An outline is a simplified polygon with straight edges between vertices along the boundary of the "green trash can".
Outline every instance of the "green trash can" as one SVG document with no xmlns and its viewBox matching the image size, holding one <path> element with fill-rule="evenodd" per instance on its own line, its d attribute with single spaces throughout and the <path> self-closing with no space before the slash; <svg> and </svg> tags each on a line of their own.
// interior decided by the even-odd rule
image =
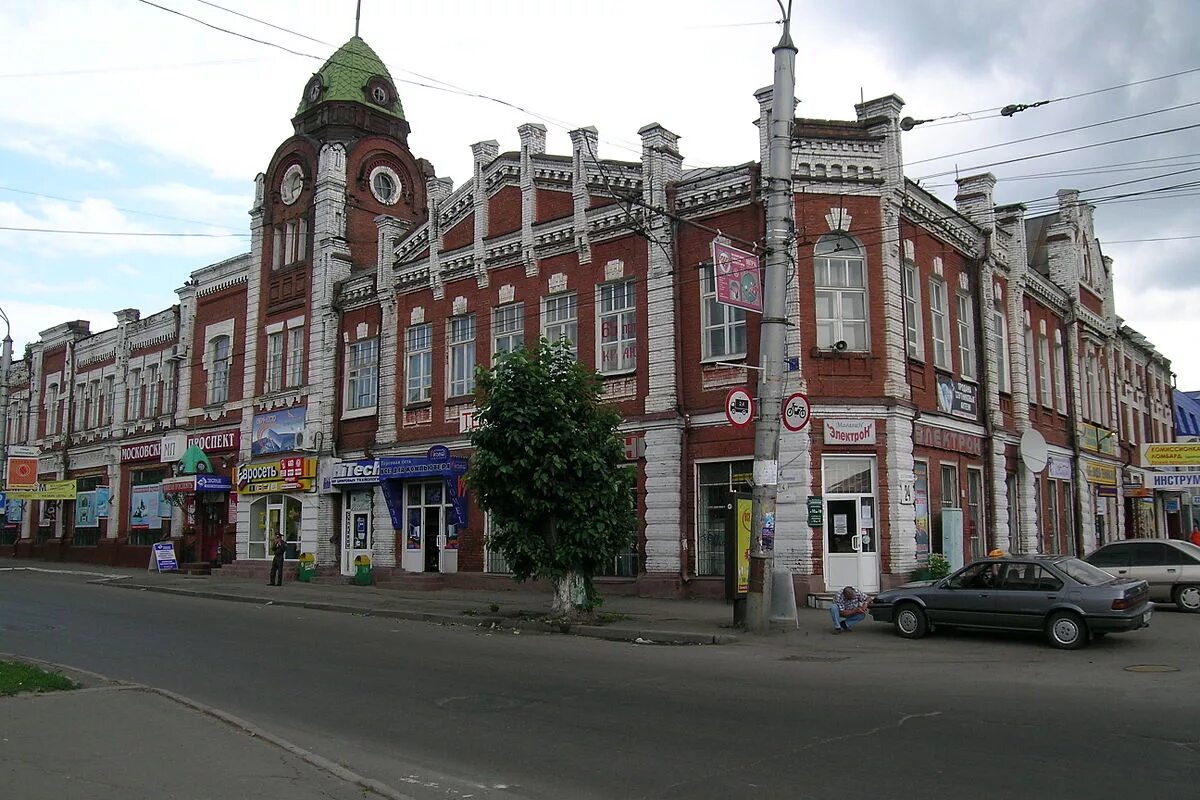
<svg viewBox="0 0 1200 800">
<path fill-rule="evenodd" d="M 369 557 L 365 555 L 359 555 L 354 560 L 354 564 L 356 568 L 354 583 L 359 586 L 367 586 L 372 585 L 373 581 L 371 562 Z"/>
<path fill-rule="evenodd" d="M 316 575 L 315 556 L 311 553 L 304 552 L 300 555 L 298 565 L 298 580 L 301 582 L 311 582 Z"/>
</svg>

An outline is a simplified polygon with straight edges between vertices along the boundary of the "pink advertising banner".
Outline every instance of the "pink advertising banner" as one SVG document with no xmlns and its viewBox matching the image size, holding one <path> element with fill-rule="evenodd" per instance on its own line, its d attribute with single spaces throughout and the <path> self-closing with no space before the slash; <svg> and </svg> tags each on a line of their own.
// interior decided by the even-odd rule
<svg viewBox="0 0 1200 800">
<path fill-rule="evenodd" d="M 712 258 L 714 266 L 716 288 L 716 298 L 718 302 L 736 307 L 761 313 L 763 308 L 760 263 L 758 256 L 731 246 L 725 241 L 714 239 L 712 246 Z"/>
</svg>

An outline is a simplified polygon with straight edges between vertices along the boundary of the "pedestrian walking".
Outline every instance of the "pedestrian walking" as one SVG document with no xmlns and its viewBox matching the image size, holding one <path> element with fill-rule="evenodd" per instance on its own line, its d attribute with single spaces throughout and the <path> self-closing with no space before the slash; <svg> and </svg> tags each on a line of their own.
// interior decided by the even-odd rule
<svg viewBox="0 0 1200 800">
<path fill-rule="evenodd" d="M 277 586 L 281 586 L 283 581 L 283 575 L 284 561 L 286 550 L 286 544 L 282 536 L 278 532 L 275 536 L 273 547 L 273 557 L 270 575 L 270 581 L 269 585 Z"/>
</svg>

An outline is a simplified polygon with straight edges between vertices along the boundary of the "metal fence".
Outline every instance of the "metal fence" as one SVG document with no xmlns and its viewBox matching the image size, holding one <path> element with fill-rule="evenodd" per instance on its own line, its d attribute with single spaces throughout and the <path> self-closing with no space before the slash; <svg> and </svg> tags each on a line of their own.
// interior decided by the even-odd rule
<svg viewBox="0 0 1200 800">
<path fill-rule="evenodd" d="M 12 545 L 16 543 L 18 535 L 17 531 L 4 532 L 6 531 L 0 531 L 0 546 Z"/>
<path fill-rule="evenodd" d="M 597 570 L 596 577 L 636 577 L 638 573 L 638 554 L 635 550 L 615 556 L 609 568 Z M 485 572 L 493 574 L 511 574 L 512 571 L 504 557 L 500 552 L 488 550 L 486 559 Z"/>
<path fill-rule="evenodd" d="M 128 538 L 128 543 L 132 545 L 151 545 L 159 540 L 160 536 L 159 532 L 148 530 L 136 530 L 131 532 Z"/>
<path fill-rule="evenodd" d="M 100 539 L 100 530 L 76 530 L 73 535 L 71 543 L 75 546 L 98 546 Z"/>
</svg>

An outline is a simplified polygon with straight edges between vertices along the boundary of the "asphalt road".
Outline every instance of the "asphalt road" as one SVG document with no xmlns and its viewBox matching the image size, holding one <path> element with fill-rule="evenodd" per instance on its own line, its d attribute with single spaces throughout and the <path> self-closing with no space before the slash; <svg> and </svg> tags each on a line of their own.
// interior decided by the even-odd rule
<svg viewBox="0 0 1200 800">
<path fill-rule="evenodd" d="M 1150 630 L 1108 638 L 1076 653 L 1051 650 L 1035 637 L 958 633 L 911 642 L 895 638 L 885 626 L 863 624 L 852 635 L 779 637 L 716 647 L 654 647 L 557 636 L 518 635 L 324 612 L 186 598 L 93 585 L 76 576 L 0 572 L 0 649 L 170 689 L 236 714 L 357 771 L 422 798 L 844 798 L 1004 798 L 1031 795 L 1065 798 L 1194 796 L 1200 767 L 1200 617 L 1160 610 Z M 1178 668 L 1176 672 L 1129 672 L 1135 664 Z"/>
</svg>

